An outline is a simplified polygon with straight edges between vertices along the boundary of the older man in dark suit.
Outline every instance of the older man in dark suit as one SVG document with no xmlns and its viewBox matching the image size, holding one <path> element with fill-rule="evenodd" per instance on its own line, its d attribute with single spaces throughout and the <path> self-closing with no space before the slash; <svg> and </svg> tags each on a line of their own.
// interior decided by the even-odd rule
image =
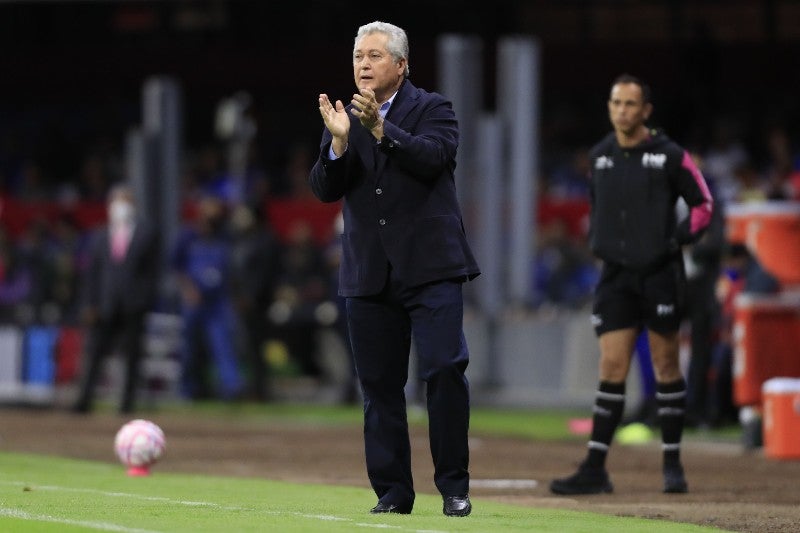
<svg viewBox="0 0 800 533">
<path fill-rule="evenodd" d="M 146 313 L 154 306 L 157 293 L 159 256 L 159 238 L 153 228 L 137 214 L 135 198 L 132 190 L 124 183 L 113 187 L 108 196 L 108 224 L 100 228 L 94 233 L 89 254 L 89 261 L 83 284 L 83 305 L 82 316 L 88 332 L 88 345 L 85 353 L 84 372 L 79 397 L 72 410 L 81 413 L 91 412 L 95 388 L 101 373 L 103 359 L 111 353 L 117 340 L 125 357 L 126 365 L 125 381 L 119 408 L 120 413 L 129 413 L 135 410 L 135 398 L 143 352 L 144 329 Z"/>
<path fill-rule="evenodd" d="M 354 77 L 358 90 L 347 107 L 338 99 L 333 105 L 326 94 L 319 94 L 319 109 L 325 125 L 321 142 L 321 153 L 310 175 L 310 185 L 317 198 L 327 203 L 343 198 L 344 225 L 339 293 L 346 298 L 348 322 L 357 373 L 364 396 L 364 434 L 368 476 L 379 499 L 372 513 L 411 513 L 414 498 L 404 385 L 407 381 L 412 333 L 419 361 L 420 376 L 426 383 L 430 445 L 435 468 L 434 481 L 442 496 L 445 516 L 465 516 L 470 513 L 468 432 L 469 418 L 469 388 L 465 373 L 469 357 L 463 331 L 462 283 L 480 274 L 466 238 L 454 180 L 455 159 L 459 138 L 458 125 L 450 102 L 440 95 L 417 88 L 408 80 L 408 39 L 402 28 L 383 22 L 375 22 L 359 27 L 353 52 Z"/>
</svg>

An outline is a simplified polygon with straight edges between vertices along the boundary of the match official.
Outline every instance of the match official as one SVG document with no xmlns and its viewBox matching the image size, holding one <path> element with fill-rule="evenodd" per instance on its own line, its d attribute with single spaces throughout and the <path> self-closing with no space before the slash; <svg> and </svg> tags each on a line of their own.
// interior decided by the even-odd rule
<svg viewBox="0 0 800 533">
<path fill-rule="evenodd" d="M 593 424 L 586 457 L 574 475 L 552 481 L 551 492 L 568 495 L 612 492 L 613 488 L 605 467 L 607 453 L 624 411 L 625 385 L 637 336 L 642 327 L 647 330 L 656 381 L 656 400 L 662 436 L 664 493 L 682 493 L 688 490 L 680 457 L 687 387 L 679 365 L 679 329 L 682 318 L 686 280 L 681 246 L 696 241 L 710 224 L 712 212 L 712 198 L 705 181 L 689 153 L 661 132 L 646 125 L 652 111 L 649 87 L 636 77 L 624 73 L 613 82 L 607 106 L 613 131 L 591 149 L 590 190 L 590 244 L 592 251 L 603 263 L 601 276 L 595 291 L 592 320 L 600 346 L 599 383 L 593 410 Z M 688 217 L 677 221 L 676 202 L 682 197 L 689 208 Z"/>
</svg>

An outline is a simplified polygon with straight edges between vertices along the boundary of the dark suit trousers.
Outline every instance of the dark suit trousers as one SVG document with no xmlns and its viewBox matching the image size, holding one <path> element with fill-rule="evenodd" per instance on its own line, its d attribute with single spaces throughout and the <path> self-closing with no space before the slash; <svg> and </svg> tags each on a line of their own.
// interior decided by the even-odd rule
<svg viewBox="0 0 800 533">
<path fill-rule="evenodd" d="M 376 296 L 346 298 L 348 322 L 357 374 L 364 393 L 364 433 L 367 471 L 371 484 L 379 499 L 386 503 L 413 504 L 415 494 L 412 481 L 411 458 L 404 388 L 407 381 L 412 331 L 418 358 L 419 376 L 426 384 L 426 392 L 430 446 L 434 467 L 434 482 L 443 496 L 468 494 L 469 484 L 468 464 L 469 386 L 464 372 L 468 364 L 468 351 L 463 332 L 463 308 L 462 285 L 460 281 L 445 281 L 412 288 L 405 287 L 396 280 L 390 279 L 382 293 Z"/>
<path fill-rule="evenodd" d="M 88 360 L 78 403 L 86 408 L 91 408 L 94 391 L 101 372 L 103 360 L 112 353 L 116 341 L 120 341 L 120 346 L 125 357 L 125 381 L 119 408 L 120 412 L 132 412 L 135 407 L 135 396 L 139 378 L 141 361 L 143 352 L 142 348 L 144 329 L 144 313 L 127 314 L 116 312 L 110 316 L 101 318 L 91 327 L 87 352 Z"/>
</svg>

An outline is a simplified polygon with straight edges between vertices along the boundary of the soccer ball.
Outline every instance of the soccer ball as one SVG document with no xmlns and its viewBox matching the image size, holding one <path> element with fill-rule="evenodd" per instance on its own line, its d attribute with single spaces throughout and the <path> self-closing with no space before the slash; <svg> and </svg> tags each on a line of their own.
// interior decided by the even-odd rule
<svg viewBox="0 0 800 533">
<path fill-rule="evenodd" d="M 127 468 L 128 475 L 148 475 L 150 466 L 156 462 L 164 452 L 166 444 L 165 436 L 161 428 L 153 422 L 142 419 L 136 419 L 126 423 L 120 428 L 115 437 L 114 448 L 118 458 Z"/>
</svg>

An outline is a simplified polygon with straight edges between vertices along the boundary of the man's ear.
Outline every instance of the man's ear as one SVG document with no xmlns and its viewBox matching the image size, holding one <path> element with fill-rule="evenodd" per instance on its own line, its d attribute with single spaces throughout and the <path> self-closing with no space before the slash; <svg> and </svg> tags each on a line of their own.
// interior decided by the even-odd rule
<svg viewBox="0 0 800 533">
<path fill-rule="evenodd" d="M 652 103 L 646 103 L 644 106 L 643 110 L 644 120 L 648 120 L 652 112 L 653 108 L 653 107 Z"/>
</svg>

